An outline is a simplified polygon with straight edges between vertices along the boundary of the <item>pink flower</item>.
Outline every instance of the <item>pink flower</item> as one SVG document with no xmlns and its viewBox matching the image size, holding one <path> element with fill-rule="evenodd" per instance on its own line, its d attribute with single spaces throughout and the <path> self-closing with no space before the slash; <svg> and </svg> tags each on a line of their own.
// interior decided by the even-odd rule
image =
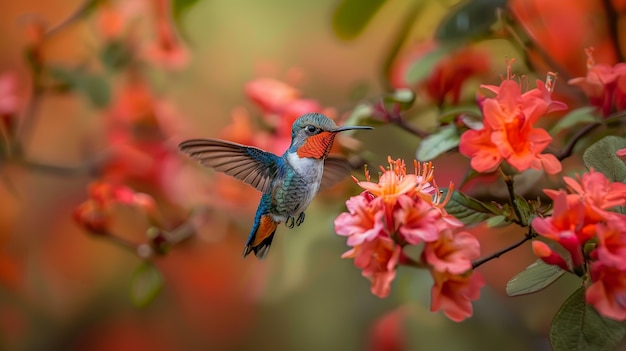
<svg viewBox="0 0 626 351">
<path fill-rule="evenodd" d="M 179 69 L 185 67 L 189 60 L 189 53 L 183 45 L 175 30 L 170 17 L 170 0 L 153 0 L 154 5 L 155 19 L 156 41 L 149 45 L 144 52 L 144 57 L 150 62 L 165 68 L 174 69 Z"/>
<path fill-rule="evenodd" d="M 371 288 L 371 292 L 375 295 L 382 298 L 388 296 L 390 292 L 390 286 L 396 274 L 395 269 L 398 263 L 401 252 L 401 247 L 395 244 L 390 238 L 382 236 L 378 236 L 370 241 L 366 241 L 343 254 L 341 258 L 354 258 L 354 265 L 362 270 L 362 275 L 370 280 L 372 284 Z"/>
<path fill-rule="evenodd" d="M 431 291 L 431 311 L 435 311 L 442 310 L 447 317 L 454 321 L 459 322 L 472 315 L 473 311 L 471 301 L 477 300 L 480 296 L 480 289 L 485 283 L 484 277 L 477 272 L 473 272 L 463 275 L 453 274 L 447 271 L 443 272 L 435 270 L 430 270 L 435 283 Z"/>
<path fill-rule="evenodd" d="M 537 217 L 532 222 L 532 227 L 541 235 L 557 242 L 567 250 L 571 257 L 574 268 L 581 267 L 583 263 L 582 246 L 587 239 L 581 235 L 584 222 L 584 211 L 583 207 L 575 203 L 570 204 L 567 198 L 567 194 L 561 190 L 554 199 L 554 207 L 552 216 L 544 218 Z M 542 252 L 542 257 L 551 257 Z"/>
<path fill-rule="evenodd" d="M 365 191 L 358 196 L 353 196 L 345 202 L 349 213 L 342 213 L 335 219 L 334 223 L 337 234 L 344 236 L 348 236 L 347 244 L 351 246 L 362 244 L 365 241 L 370 241 L 377 237 L 384 229 L 384 225 L 382 221 L 383 215 L 383 210 L 381 206 L 377 206 L 378 201 L 374 203 L 374 198 Z"/>
<path fill-rule="evenodd" d="M 19 108 L 20 100 L 17 91 L 17 87 L 18 79 L 16 74 L 12 73 L 5 73 L 0 76 L 0 125 L 10 134 L 15 124 L 15 117 L 17 114 Z"/>
<path fill-rule="evenodd" d="M 430 204 L 420 198 L 419 197 L 415 200 L 408 196 L 404 195 L 397 198 L 398 205 L 395 209 L 393 213 L 395 224 L 398 228 L 398 232 L 408 244 L 417 245 L 423 241 L 430 242 L 439 239 L 441 214 Z"/>
<path fill-rule="evenodd" d="M 593 263 L 591 267 L 591 276 L 593 283 L 586 289 L 586 303 L 593 305 L 599 314 L 612 319 L 620 321 L 626 320 L 626 270 L 622 270 L 605 265 L 599 261 Z"/>
<path fill-rule="evenodd" d="M 578 176 L 574 179 L 570 177 L 563 177 L 571 193 L 570 197 L 582 200 L 585 205 L 586 215 L 596 221 L 600 221 L 613 214 L 605 210 L 618 206 L 622 206 L 626 205 L 626 184 L 619 182 L 610 182 L 602 172 L 595 172 L 592 168 L 588 173 L 583 174 L 582 177 Z"/>
<path fill-rule="evenodd" d="M 550 265 L 555 265 L 566 271 L 571 271 L 566 261 L 555 251 L 548 245 L 544 242 L 536 240 L 533 240 L 532 245 L 533 253 L 543 261 Z"/>
<path fill-rule="evenodd" d="M 472 260 L 478 258 L 480 254 L 480 246 L 478 241 L 472 234 L 465 232 L 453 233 L 453 230 L 442 231 L 437 241 L 430 242 L 426 242 L 422 255 L 423 261 L 427 263 L 432 269 L 441 272 L 448 272 L 452 274 L 463 274 L 472 269 Z"/>
<path fill-rule="evenodd" d="M 593 57 L 593 48 L 587 48 L 585 51 L 588 57 L 587 64 L 588 71 L 586 76 L 570 79 L 569 84 L 579 86 L 589 98 L 591 105 L 598 107 L 605 117 L 616 111 L 621 111 L 626 109 L 626 63 L 619 63 L 614 66 L 606 64 L 595 64 Z"/>
<path fill-rule="evenodd" d="M 245 87 L 245 91 L 249 99 L 258 105 L 265 113 L 281 113 L 286 105 L 300 98 L 300 92 L 295 88 L 281 81 L 269 78 L 261 78 L 247 83 Z"/>
<path fill-rule="evenodd" d="M 605 266 L 617 268 L 617 269 L 626 271 L 626 216 L 622 215 L 617 215 L 609 219 L 610 220 L 605 224 L 598 224 L 596 227 L 597 231 L 598 243 L 597 248 L 593 251 L 593 255 L 597 258 L 597 262 L 601 262 Z"/>
</svg>

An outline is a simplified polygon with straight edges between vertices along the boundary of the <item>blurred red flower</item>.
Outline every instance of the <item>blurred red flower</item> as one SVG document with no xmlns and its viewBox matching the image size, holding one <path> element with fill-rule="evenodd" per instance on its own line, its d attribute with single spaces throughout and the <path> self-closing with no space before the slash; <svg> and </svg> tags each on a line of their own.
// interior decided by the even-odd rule
<svg viewBox="0 0 626 351">
<path fill-rule="evenodd" d="M 626 63 L 618 63 L 613 66 L 606 64 L 598 64 L 594 61 L 592 48 L 585 49 L 588 57 L 587 64 L 587 76 L 570 79 L 569 83 L 580 87 L 588 97 L 591 105 L 597 107 L 606 118 L 614 112 L 618 112 L 626 109 Z"/>
<path fill-rule="evenodd" d="M 390 76 L 391 85 L 395 88 L 416 88 L 420 91 L 431 101 L 442 106 L 446 101 L 454 105 L 459 103 L 463 86 L 469 78 L 486 74 L 490 69 L 490 58 L 487 53 L 471 46 L 464 45 L 452 50 L 438 61 L 427 76 L 422 79 L 413 86 L 407 82 L 406 77 L 415 63 L 427 56 L 432 54 L 441 49 L 441 44 L 433 39 L 429 39 L 414 46 L 404 55 L 400 56 L 392 66 Z"/>
</svg>

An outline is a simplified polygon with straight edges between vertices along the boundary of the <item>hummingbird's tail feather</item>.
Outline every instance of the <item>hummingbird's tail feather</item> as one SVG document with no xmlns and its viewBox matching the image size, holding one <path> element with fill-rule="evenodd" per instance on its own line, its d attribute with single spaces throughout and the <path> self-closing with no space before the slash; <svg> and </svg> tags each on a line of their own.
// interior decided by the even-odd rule
<svg viewBox="0 0 626 351">
<path fill-rule="evenodd" d="M 279 223 L 275 221 L 268 213 L 257 217 L 254 224 L 245 247 L 242 256 L 245 258 L 249 253 L 253 251 L 256 257 L 260 259 L 264 259 L 268 253 L 276 230 Z"/>
</svg>

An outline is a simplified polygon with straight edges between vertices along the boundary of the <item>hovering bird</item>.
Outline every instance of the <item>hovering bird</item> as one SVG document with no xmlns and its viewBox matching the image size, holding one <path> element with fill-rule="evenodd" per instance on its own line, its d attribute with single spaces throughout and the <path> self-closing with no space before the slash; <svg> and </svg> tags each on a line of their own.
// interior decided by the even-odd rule
<svg viewBox="0 0 626 351">
<path fill-rule="evenodd" d="M 217 139 L 193 139 L 182 142 L 179 146 L 180 150 L 203 165 L 225 173 L 251 185 L 263 193 L 255 217 L 254 222 L 243 252 L 244 259 L 251 251 L 261 260 L 267 255 L 278 224 L 284 221 L 289 228 L 302 224 L 305 218 L 304 212 L 320 188 L 330 185 L 349 174 L 350 166 L 345 159 L 328 155 L 338 132 L 360 129 L 374 129 L 368 126 L 337 126 L 334 121 L 320 113 L 307 113 L 295 120 L 292 126 L 291 144 L 282 156 L 253 147 Z"/>
</svg>

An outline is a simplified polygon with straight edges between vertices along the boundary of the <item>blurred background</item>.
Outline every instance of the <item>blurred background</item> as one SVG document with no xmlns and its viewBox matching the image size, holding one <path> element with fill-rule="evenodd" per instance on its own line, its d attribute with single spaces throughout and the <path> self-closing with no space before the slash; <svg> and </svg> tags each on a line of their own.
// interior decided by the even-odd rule
<svg viewBox="0 0 626 351">
<path fill-rule="evenodd" d="M 299 109 L 324 111 L 339 121 L 354 121 L 354 108 L 402 86 L 403 62 L 432 51 L 434 34 L 458 5 L 458 1 L 344 1 L 176 1 L 111 1 L 91 2 L 73 21 L 66 18 L 86 3 L 75 0 L 27 0 L 0 4 L 0 105 L 9 106 L 2 116 L 8 126 L 0 166 L 0 346 L 4 350 L 176 350 L 549 350 L 548 333 L 552 316 L 579 282 L 567 276 L 535 295 L 509 298 L 504 291 L 507 280 L 534 261 L 529 244 L 479 267 L 488 282 L 474 306 L 474 316 L 459 324 L 429 310 L 432 281 L 427 272 L 401 266 L 389 297 L 381 299 L 371 294 L 368 280 L 341 254 L 348 249 L 343 238 L 334 234 L 333 219 L 345 209 L 345 199 L 361 191 L 349 179 L 315 198 L 303 225 L 292 230 L 280 225 L 268 259 L 240 258 L 259 197 L 254 189 L 197 166 L 176 152 L 175 144 L 190 137 L 221 137 L 281 152 L 285 145 L 279 133 L 285 122 L 273 103 L 287 96 L 303 102 Z M 425 130 L 434 126 L 442 106 L 473 102 L 479 83 L 497 84 L 506 70 L 505 58 L 518 57 L 514 70 L 542 79 L 555 62 L 560 67 L 557 93 L 568 98 L 567 79 L 586 74 L 584 48 L 595 43 L 597 59 L 617 60 L 604 36 L 588 30 L 584 36 L 546 34 L 547 24 L 566 19 L 586 28 L 602 28 L 605 14 L 592 0 L 573 7 L 561 1 L 556 20 L 554 8 L 536 1 L 516 1 L 518 22 L 535 44 L 543 45 L 542 56 L 526 52 L 506 34 L 471 41 L 470 74 L 445 69 L 438 79 L 459 80 L 458 98 L 446 90 L 419 86 L 431 71 L 412 78 L 418 97 L 409 123 Z M 363 157 L 374 171 L 390 156 L 412 161 L 420 138 L 395 124 L 373 119 L 375 131 L 354 134 L 339 140 L 340 152 Z M 470 162 L 453 152 L 435 159 L 437 184 L 461 183 Z M 513 230 L 475 228 L 484 255 L 517 241 L 524 234 Z M 176 245 L 160 245 L 164 233 L 189 224 L 196 230 Z M 478 31 L 491 31 L 497 7 L 507 8 L 504 1 L 480 1 L 488 25 Z M 370 6 L 375 14 L 354 33 L 340 24 L 359 21 Z M 455 19 L 466 33 L 477 18 L 470 16 Z M 123 197 L 127 190 L 151 196 L 147 202 L 140 196 Z M 572 16 L 588 16 L 594 19 L 576 22 Z M 447 58 L 449 50 L 431 59 Z M 475 183 L 476 190 L 490 183 Z M 363 180 L 361 169 L 353 173 Z"/>
</svg>

